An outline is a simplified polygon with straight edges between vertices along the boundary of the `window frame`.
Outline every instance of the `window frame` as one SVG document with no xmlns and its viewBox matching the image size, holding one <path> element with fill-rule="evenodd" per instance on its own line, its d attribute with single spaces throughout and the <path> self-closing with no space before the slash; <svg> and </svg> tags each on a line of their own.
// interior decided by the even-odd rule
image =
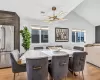
<svg viewBox="0 0 100 80">
<path fill-rule="evenodd" d="M 86 30 L 73 29 L 73 30 L 71 31 L 75 33 L 75 42 L 73 42 L 73 39 L 72 41 L 73 43 L 85 43 L 86 41 Z M 76 38 L 76 34 L 78 31 L 80 34 L 80 36 L 83 31 L 84 33 L 84 41 L 81 41 L 81 36 L 80 37 L 80 41 L 78 42 L 76 40 L 77 36 Z"/>
<path fill-rule="evenodd" d="M 49 36 L 48 30 L 45 30 L 41 29 L 40 32 L 40 36 L 43 36 L 42 35 L 42 30 L 44 31 L 48 31 L 47 32 L 48 35 Z M 49 37 L 48 38 L 48 41 L 47 39 L 48 42 L 43 42 L 42 42 L 42 38 L 40 37 L 40 42 L 42 43 L 48 43 L 49 42 Z"/>
<path fill-rule="evenodd" d="M 32 37 L 31 39 L 31 43 L 36 44 L 45 43 L 49 43 L 49 33 L 48 29 L 50 29 L 46 26 L 47 27 L 41 26 L 43 27 L 39 26 L 34 26 L 34 28 L 31 28 L 31 37 L 32 35 L 32 30 L 39 30 L 39 43 L 36 43 L 32 42 Z M 48 33 L 48 42 L 42 42 L 41 37 L 42 33 L 41 32 L 42 30 L 46 30 Z"/>
<path fill-rule="evenodd" d="M 32 30 L 38 30 L 39 34 L 39 42 L 40 44 L 40 31 L 37 29 L 31 29 L 31 43 L 33 43 L 32 40 Z M 33 42 L 36 43 L 37 45 L 38 41 L 37 43 L 35 42 Z"/>
</svg>

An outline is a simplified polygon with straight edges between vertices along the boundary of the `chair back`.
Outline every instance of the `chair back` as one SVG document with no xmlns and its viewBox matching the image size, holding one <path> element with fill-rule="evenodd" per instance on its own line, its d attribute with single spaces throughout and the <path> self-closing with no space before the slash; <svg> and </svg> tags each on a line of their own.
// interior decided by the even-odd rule
<svg viewBox="0 0 100 80">
<path fill-rule="evenodd" d="M 53 47 L 55 46 L 47 46 L 46 49 L 48 49 Z"/>
<path fill-rule="evenodd" d="M 12 72 L 18 72 L 16 70 L 18 65 L 17 63 L 17 60 L 15 60 L 15 56 L 16 56 L 16 59 L 17 59 L 17 57 L 20 55 L 18 53 L 15 53 L 18 52 L 15 50 L 14 51 L 10 53 L 10 58 L 11 58 Z M 16 55 L 15 54 L 16 54 Z M 14 55 L 15 55 L 15 56 Z"/>
<path fill-rule="evenodd" d="M 73 71 L 78 72 L 79 71 L 83 71 L 84 69 L 85 61 L 87 53 L 88 52 L 74 52 L 73 55 L 73 61 L 72 65 L 74 65 L 72 67 Z"/>
<path fill-rule="evenodd" d="M 43 49 L 43 47 L 34 47 L 34 50 L 38 50 Z"/>
<path fill-rule="evenodd" d="M 62 78 L 67 76 L 68 70 L 68 65 L 69 59 L 69 55 L 65 55 L 61 56 L 53 56 L 52 58 L 51 69 L 52 67 L 51 76 L 53 76 L 54 80 L 61 80 Z"/>
<path fill-rule="evenodd" d="M 55 47 L 63 48 L 63 46 L 61 45 L 58 45 L 56 46 Z"/>
<path fill-rule="evenodd" d="M 84 47 L 74 46 L 73 49 L 80 50 L 80 51 L 84 51 Z"/>
<path fill-rule="evenodd" d="M 26 65 L 27 73 L 28 80 L 48 80 L 48 58 L 46 56 L 46 58 L 32 59 L 28 59 L 27 57 L 26 61 Z"/>
</svg>

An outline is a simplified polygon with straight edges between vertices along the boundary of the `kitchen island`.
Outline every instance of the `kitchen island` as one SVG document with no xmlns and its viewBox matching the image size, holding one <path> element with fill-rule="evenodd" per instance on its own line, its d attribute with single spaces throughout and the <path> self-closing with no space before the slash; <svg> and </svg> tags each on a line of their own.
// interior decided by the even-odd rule
<svg viewBox="0 0 100 80">
<path fill-rule="evenodd" d="M 86 61 L 96 66 L 100 67 L 100 44 L 89 44 L 85 46 L 85 51 L 88 52 L 87 59 Z"/>
</svg>

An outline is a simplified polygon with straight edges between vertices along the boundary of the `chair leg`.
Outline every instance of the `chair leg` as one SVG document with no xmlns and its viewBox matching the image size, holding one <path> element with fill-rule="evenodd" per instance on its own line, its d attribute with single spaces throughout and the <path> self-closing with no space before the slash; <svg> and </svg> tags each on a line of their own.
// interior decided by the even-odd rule
<svg viewBox="0 0 100 80">
<path fill-rule="evenodd" d="M 82 70 L 82 74 L 83 80 L 84 80 L 84 74 Z"/>
<path fill-rule="evenodd" d="M 14 74 L 14 80 L 15 80 L 15 72 Z"/>
<path fill-rule="evenodd" d="M 80 70 L 79 72 L 79 80 L 80 78 Z"/>
<path fill-rule="evenodd" d="M 53 77 L 50 76 L 49 80 L 50 78 L 50 80 L 54 80 Z"/>
<path fill-rule="evenodd" d="M 66 75 L 65 80 L 67 80 L 67 76 Z"/>
<path fill-rule="evenodd" d="M 74 72 L 72 72 L 73 78 L 74 80 Z"/>
<path fill-rule="evenodd" d="M 19 77 L 19 72 L 18 75 Z"/>
<path fill-rule="evenodd" d="M 74 71 L 74 75 L 75 77 L 78 76 Z"/>
<path fill-rule="evenodd" d="M 80 77 L 80 73 L 79 71 L 79 75 Z"/>
<path fill-rule="evenodd" d="M 49 80 L 53 80 L 52 76 L 49 74 Z"/>
</svg>

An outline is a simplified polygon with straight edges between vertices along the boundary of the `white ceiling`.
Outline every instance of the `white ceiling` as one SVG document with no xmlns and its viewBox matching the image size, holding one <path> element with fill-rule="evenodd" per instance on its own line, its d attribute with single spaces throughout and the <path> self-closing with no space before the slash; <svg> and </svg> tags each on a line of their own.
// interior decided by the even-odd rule
<svg viewBox="0 0 100 80">
<path fill-rule="evenodd" d="M 0 10 L 4 10 L 17 12 L 19 16 L 28 17 L 26 18 L 40 19 L 38 20 L 44 19 L 44 17 L 42 13 L 41 15 L 41 11 L 44 11 L 45 13 L 45 15 L 52 15 L 52 9 L 51 11 L 52 6 L 56 6 L 57 8 L 57 13 L 61 12 L 62 11 L 67 13 L 63 15 L 60 17 L 64 17 L 65 16 L 75 8 L 77 9 L 73 10 L 79 15 L 86 19 L 88 21 L 92 24 L 96 26 L 99 25 L 100 25 L 100 17 L 99 19 L 100 13 L 100 0 L 85 0 L 84 1 L 81 5 L 80 3 L 84 0 L 4 0 L 0 0 Z"/>
<path fill-rule="evenodd" d="M 45 13 L 44 15 L 52 15 L 52 9 L 51 11 L 52 6 L 56 6 L 57 8 L 57 12 L 56 12 L 57 14 L 62 11 L 66 13 L 60 17 L 62 17 L 66 16 L 66 15 L 79 5 L 83 0 L 73 0 L 75 1 L 71 0 L 0 0 L 0 10 L 4 10 L 17 12 L 18 14 L 18 15 L 30 18 L 39 19 L 39 20 L 44 19 L 43 13 L 42 15 L 41 12 L 42 11 L 46 12 Z"/>
<path fill-rule="evenodd" d="M 75 10 L 76 13 L 84 18 L 88 21 L 95 26 L 100 25 L 100 0 L 84 0 L 84 2 L 78 6 Z"/>
</svg>

